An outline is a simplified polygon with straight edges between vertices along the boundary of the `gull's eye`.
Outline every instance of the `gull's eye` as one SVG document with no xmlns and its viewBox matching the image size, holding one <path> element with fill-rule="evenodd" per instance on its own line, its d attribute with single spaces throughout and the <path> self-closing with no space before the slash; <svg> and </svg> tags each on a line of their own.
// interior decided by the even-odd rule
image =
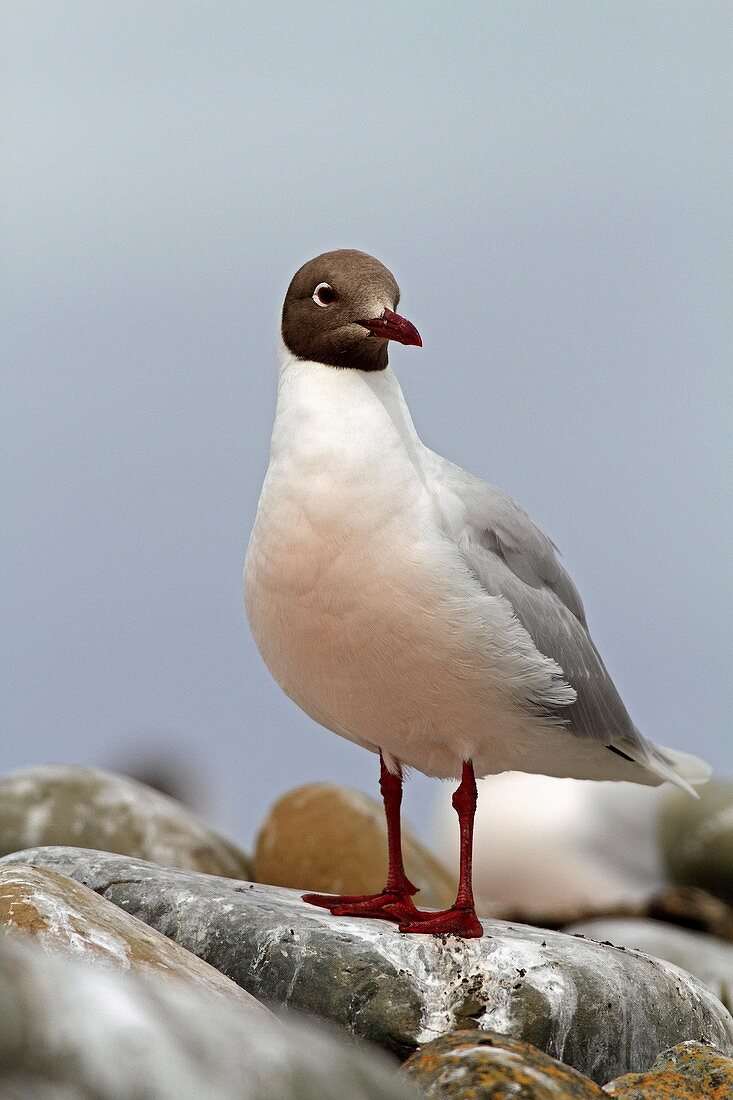
<svg viewBox="0 0 733 1100">
<path fill-rule="evenodd" d="M 339 296 L 334 289 L 327 282 L 320 282 L 314 290 L 312 297 L 313 301 L 320 307 L 325 307 L 337 301 Z"/>
</svg>

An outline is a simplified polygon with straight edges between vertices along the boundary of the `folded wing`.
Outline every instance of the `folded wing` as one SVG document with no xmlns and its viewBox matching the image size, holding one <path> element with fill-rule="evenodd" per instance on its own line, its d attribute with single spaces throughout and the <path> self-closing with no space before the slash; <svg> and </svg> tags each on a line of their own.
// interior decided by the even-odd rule
<svg viewBox="0 0 733 1100">
<path fill-rule="evenodd" d="M 456 540 L 470 568 L 488 594 L 506 598 L 541 653 L 555 660 L 578 695 L 575 702 L 558 712 L 570 734 L 593 740 L 617 754 L 683 786 L 705 780 L 709 774 L 707 765 L 683 754 L 654 745 L 638 732 L 590 636 L 581 598 L 573 582 L 558 560 L 556 546 L 509 496 L 438 455 L 428 451 L 427 466 L 431 484 L 446 520 L 446 528 Z"/>
</svg>

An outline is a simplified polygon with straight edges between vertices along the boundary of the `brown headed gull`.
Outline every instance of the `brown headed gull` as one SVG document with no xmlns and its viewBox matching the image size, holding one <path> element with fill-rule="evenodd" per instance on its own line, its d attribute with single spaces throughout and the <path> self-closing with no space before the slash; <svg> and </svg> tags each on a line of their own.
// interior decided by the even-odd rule
<svg viewBox="0 0 733 1100">
<path fill-rule="evenodd" d="M 553 543 L 510 497 L 426 448 L 417 435 L 399 383 L 388 364 L 388 341 L 422 346 L 417 328 L 396 313 L 400 291 L 392 274 L 375 258 L 356 250 L 336 250 L 309 261 L 293 277 L 283 306 L 277 403 L 269 463 L 245 562 L 245 601 L 252 633 L 269 670 L 285 692 L 318 723 L 379 755 L 388 834 L 389 871 L 384 891 L 376 896 L 305 895 L 307 900 L 339 913 L 397 920 L 402 931 L 480 936 L 483 929 L 475 913 L 471 873 L 473 822 L 477 796 L 475 778 L 510 770 L 582 779 L 627 780 L 655 786 L 667 779 L 685 787 L 705 781 L 710 770 L 697 758 L 648 742 L 635 727 L 591 639 L 579 593 L 558 560 Z M 460 822 L 460 877 L 455 905 L 439 914 L 417 910 L 401 856 L 400 809 L 404 766 L 438 778 L 461 778 L 452 800 Z"/>
</svg>

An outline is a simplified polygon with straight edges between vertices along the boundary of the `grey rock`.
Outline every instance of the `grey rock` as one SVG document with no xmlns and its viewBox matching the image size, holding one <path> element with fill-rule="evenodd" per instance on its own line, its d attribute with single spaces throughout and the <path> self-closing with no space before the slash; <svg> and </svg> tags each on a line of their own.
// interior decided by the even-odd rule
<svg viewBox="0 0 733 1100">
<path fill-rule="evenodd" d="M 663 859 L 672 882 L 682 885 L 699 887 L 728 902 L 733 904 L 733 782 L 715 779 L 698 789 L 699 798 L 693 800 L 678 790 L 669 790 L 661 805 L 658 829 Z"/>
<path fill-rule="evenodd" d="M 178 802 L 141 783 L 126 777 L 88 768 L 58 765 L 34 767 L 0 777 L 0 855 L 40 845 L 71 845 L 128 855 L 167 866 L 236 878 L 248 878 L 252 874 L 247 854 L 201 822 Z"/>
<path fill-rule="evenodd" d="M 50 1081 L 44 1081 L 34 1073 L 23 1073 L 19 1075 L 12 1074 L 0 1077 L 0 1100 L 87 1100 L 89 1094 L 81 1091 L 73 1086 L 66 1086 Z"/>
<path fill-rule="evenodd" d="M 361 1049 L 310 1025 L 242 1012 L 239 1007 L 199 989 L 126 974 L 75 960 L 52 956 L 26 941 L 0 940 L 0 1096 L 4 1080 L 9 1082 L 8 1097 L 44 1100 L 234 1100 L 396 1100 L 416 1100 L 416 1095 L 380 1052 Z"/>
<path fill-rule="evenodd" d="M 690 931 L 660 921 L 640 919 L 599 919 L 575 923 L 564 930 L 570 934 L 580 934 L 598 941 L 609 941 L 618 947 L 632 948 L 674 964 L 696 977 L 721 1000 L 729 1011 L 733 1008 L 733 946 L 705 933 Z"/>
<path fill-rule="evenodd" d="M 485 921 L 486 936 L 481 940 L 403 935 L 387 922 L 338 917 L 305 903 L 293 891 L 170 870 L 119 856 L 75 849 L 35 849 L 0 861 L 1 865 L 17 862 L 49 867 L 77 879 L 215 966 L 258 998 L 321 1015 L 399 1054 L 409 1054 L 418 1046 L 457 1028 L 475 1026 L 526 1040 L 598 1082 L 650 1065 L 659 1050 L 691 1037 L 714 1045 L 733 1053 L 733 1020 L 720 1002 L 693 977 L 670 965 L 638 954 L 553 932 L 496 921 Z"/>
</svg>

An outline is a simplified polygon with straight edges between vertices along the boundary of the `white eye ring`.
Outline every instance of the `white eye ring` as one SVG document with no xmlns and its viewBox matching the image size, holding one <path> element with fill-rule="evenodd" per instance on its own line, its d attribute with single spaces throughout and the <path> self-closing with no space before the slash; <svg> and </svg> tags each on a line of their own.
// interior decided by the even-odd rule
<svg viewBox="0 0 733 1100">
<path fill-rule="evenodd" d="M 321 282 L 316 287 L 312 296 L 313 301 L 321 308 L 325 308 L 337 300 L 339 296 L 327 282 Z M 321 295 L 325 291 L 325 296 L 326 300 L 322 300 Z"/>
</svg>

